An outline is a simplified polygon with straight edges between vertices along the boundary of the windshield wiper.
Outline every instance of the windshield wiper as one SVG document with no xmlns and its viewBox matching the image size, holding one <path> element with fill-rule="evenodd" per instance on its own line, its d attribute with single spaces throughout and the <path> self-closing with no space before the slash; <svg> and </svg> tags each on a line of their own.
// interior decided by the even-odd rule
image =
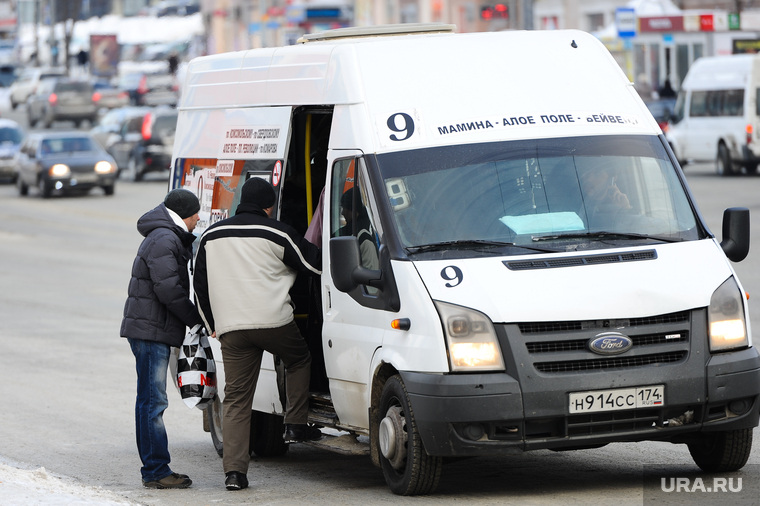
<svg viewBox="0 0 760 506">
<path fill-rule="evenodd" d="M 436 251 L 452 249 L 468 249 L 481 248 L 514 247 L 527 249 L 542 252 L 556 252 L 556 250 L 535 247 L 507 242 L 480 240 L 458 240 L 454 241 L 445 241 L 441 242 L 415 246 L 405 248 L 406 252 L 412 254 L 430 251 Z"/>
<path fill-rule="evenodd" d="M 625 239 L 648 240 L 654 240 L 671 243 L 684 241 L 683 239 L 677 238 L 653 235 L 635 233 L 600 231 L 598 232 L 570 233 L 541 236 L 533 236 L 532 241 L 536 242 L 561 239 Z"/>
</svg>

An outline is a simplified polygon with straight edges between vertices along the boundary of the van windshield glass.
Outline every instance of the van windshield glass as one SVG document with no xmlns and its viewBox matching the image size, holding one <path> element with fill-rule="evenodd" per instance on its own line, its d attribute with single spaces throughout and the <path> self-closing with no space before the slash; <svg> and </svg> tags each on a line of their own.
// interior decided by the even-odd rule
<svg viewBox="0 0 760 506">
<path fill-rule="evenodd" d="M 411 254 L 435 249 L 446 250 L 454 244 L 461 246 L 470 242 L 477 248 L 477 241 L 501 242 L 522 255 L 543 250 L 580 250 L 692 240 L 700 238 L 700 229 L 683 187 L 659 138 L 640 136 L 604 136 L 505 142 L 432 148 L 379 155 L 377 159 L 402 246 Z"/>
</svg>

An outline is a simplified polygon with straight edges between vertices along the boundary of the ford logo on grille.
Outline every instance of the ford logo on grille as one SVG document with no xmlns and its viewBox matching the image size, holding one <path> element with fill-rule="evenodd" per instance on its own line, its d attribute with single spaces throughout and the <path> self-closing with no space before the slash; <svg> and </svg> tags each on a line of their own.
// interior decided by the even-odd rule
<svg viewBox="0 0 760 506">
<path fill-rule="evenodd" d="M 620 333 L 614 332 L 606 332 L 608 333 L 599 334 L 594 338 L 588 342 L 588 349 L 595 353 L 603 355 L 614 355 L 626 352 L 633 346 L 633 341 L 628 337 Z"/>
</svg>

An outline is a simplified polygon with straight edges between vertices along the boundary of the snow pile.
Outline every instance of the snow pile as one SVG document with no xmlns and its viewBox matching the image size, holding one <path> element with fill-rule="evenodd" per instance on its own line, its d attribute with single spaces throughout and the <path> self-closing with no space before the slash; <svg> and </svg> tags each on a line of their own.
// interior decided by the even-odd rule
<svg viewBox="0 0 760 506">
<path fill-rule="evenodd" d="M 88 505 L 111 506 L 123 506 L 136 504 L 125 499 L 109 491 L 100 488 L 80 485 L 70 479 L 56 477 L 49 474 L 44 467 L 34 470 L 23 470 L 0 463 L 0 502 L 5 506 L 71 506 Z"/>
</svg>

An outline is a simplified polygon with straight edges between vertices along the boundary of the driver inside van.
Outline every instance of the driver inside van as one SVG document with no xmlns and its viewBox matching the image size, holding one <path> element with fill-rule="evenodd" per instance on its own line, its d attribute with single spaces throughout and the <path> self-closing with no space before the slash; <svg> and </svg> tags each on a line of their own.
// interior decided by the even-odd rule
<svg viewBox="0 0 760 506">
<path fill-rule="evenodd" d="M 583 168 L 579 170 L 579 179 L 583 198 L 585 205 L 586 213 L 589 217 L 625 209 L 630 209 L 631 205 L 627 196 L 618 187 L 615 179 L 608 168 L 596 166 L 591 167 Z"/>
</svg>

